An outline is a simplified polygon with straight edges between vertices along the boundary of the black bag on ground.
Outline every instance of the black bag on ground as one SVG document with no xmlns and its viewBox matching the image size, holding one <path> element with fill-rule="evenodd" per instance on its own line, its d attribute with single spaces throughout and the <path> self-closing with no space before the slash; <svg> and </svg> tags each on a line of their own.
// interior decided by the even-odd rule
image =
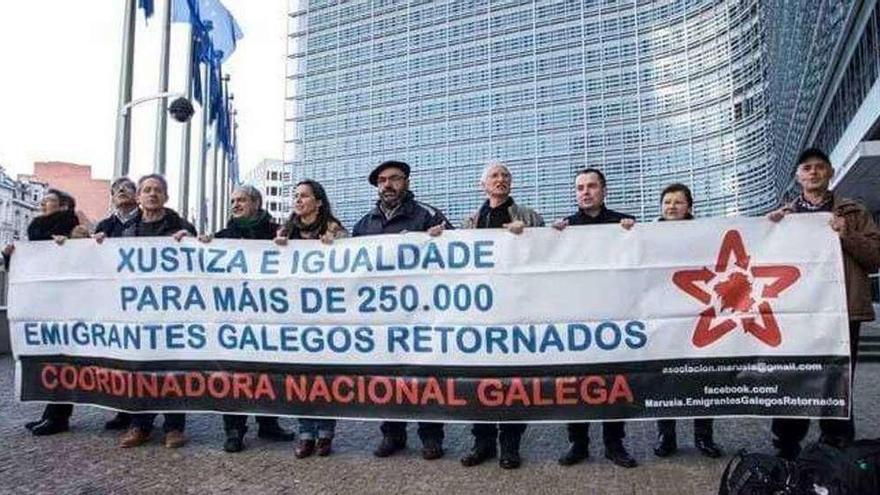
<svg viewBox="0 0 880 495">
<path fill-rule="evenodd" d="M 880 495 L 880 440 L 860 440 L 843 449 L 839 449 L 821 442 L 811 443 L 804 448 L 795 462 L 793 480 L 796 494 L 851 495 Z"/>
<path fill-rule="evenodd" d="M 747 453 L 742 449 L 729 462 L 722 476 L 718 494 L 723 495 L 783 495 L 794 494 L 791 483 L 791 479 L 794 468 L 793 463 L 771 455 L 755 453 Z"/>
</svg>

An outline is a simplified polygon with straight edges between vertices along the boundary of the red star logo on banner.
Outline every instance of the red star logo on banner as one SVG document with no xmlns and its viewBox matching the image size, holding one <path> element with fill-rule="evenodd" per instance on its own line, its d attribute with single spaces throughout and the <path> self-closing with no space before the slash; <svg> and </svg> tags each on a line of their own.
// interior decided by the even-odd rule
<svg viewBox="0 0 880 495">
<path fill-rule="evenodd" d="M 754 266 L 738 231 L 730 230 L 725 233 L 714 270 L 707 267 L 699 269 L 678 271 L 673 274 L 672 280 L 677 287 L 706 306 L 700 313 L 694 332 L 692 340 L 695 347 L 704 347 L 715 342 L 733 330 L 739 327 L 769 346 L 776 347 L 782 342 L 782 335 L 769 300 L 776 298 L 800 278 L 798 267 L 786 265 L 770 265 Z M 757 280 L 764 282 L 760 295 L 755 293 Z M 756 307 L 759 316 L 753 315 Z"/>
</svg>

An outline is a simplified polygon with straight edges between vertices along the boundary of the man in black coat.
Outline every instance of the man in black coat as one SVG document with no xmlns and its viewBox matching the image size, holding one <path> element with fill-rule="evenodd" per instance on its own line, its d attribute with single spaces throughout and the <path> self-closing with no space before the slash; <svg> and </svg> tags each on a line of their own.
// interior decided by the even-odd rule
<svg viewBox="0 0 880 495">
<path fill-rule="evenodd" d="M 429 205 L 415 200 L 413 193 L 409 191 L 409 182 L 410 168 L 408 164 L 398 161 L 386 161 L 377 166 L 371 173 L 368 179 L 370 184 L 377 188 L 379 197 L 375 207 L 355 224 L 352 236 L 362 236 L 421 231 L 433 236 L 440 235 L 444 229 L 453 228 L 441 211 Z M 386 421 L 379 426 L 384 437 L 373 454 L 378 457 L 387 457 L 406 447 L 406 422 Z M 418 432 L 423 444 L 422 455 L 425 460 L 433 460 L 442 457 L 444 453 L 442 446 L 444 434 L 442 423 L 428 422 L 418 422 Z"/>
<path fill-rule="evenodd" d="M 577 212 L 554 223 L 553 227 L 560 230 L 572 225 L 585 225 L 617 223 L 626 229 L 631 228 L 635 221 L 634 217 L 608 209 L 605 205 L 606 183 L 604 175 L 599 169 L 587 168 L 578 172 L 575 182 L 578 207 Z M 623 441 L 625 434 L 624 421 L 608 421 L 603 423 L 603 441 L 605 445 L 605 457 L 617 465 L 628 468 L 636 467 L 638 462 L 626 451 Z M 565 455 L 558 460 L 561 465 L 572 465 L 589 458 L 589 423 L 571 423 L 567 425 L 569 439 L 571 446 Z"/>
<path fill-rule="evenodd" d="M 151 174 L 138 179 L 136 195 L 140 211 L 134 223 L 132 233 L 132 237 L 146 237 L 169 236 L 179 241 L 187 235 L 196 236 L 195 227 L 172 210 L 164 206 L 168 199 L 167 190 L 167 183 L 163 175 Z M 156 413 L 141 413 L 132 415 L 132 427 L 120 438 L 120 446 L 124 448 L 139 446 L 149 441 Z M 165 435 L 164 443 L 167 448 L 177 448 L 183 446 L 186 441 L 183 432 L 185 425 L 185 413 L 166 413 L 163 428 Z M 102 242 L 103 238 L 99 237 L 95 241 Z"/>
<path fill-rule="evenodd" d="M 130 237 L 134 235 L 134 229 L 140 214 L 136 198 L 136 186 L 132 180 L 127 177 L 120 177 L 113 181 L 110 188 L 113 211 L 110 216 L 103 219 L 97 224 L 93 238 L 102 240 L 107 237 Z M 118 412 L 115 417 L 105 423 L 105 430 L 124 430 L 130 426 L 132 416 L 124 412 Z"/>
<path fill-rule="evenodd" d="M 249 184 L 238 187 L 231 195 L 232 207 L 232 215 L 226 227 L 214 234 L 213 238 L 224 239 L 248 239 L 271 240 L 275 238 L 280 227 L 262 207 L 262 196 L 259 190 Z M 244 448 L 243 438 L 247 431 L 247 415 L 239 414 L 223 414 L 223 421 L 226 438 L 223 449 L 227 452 L 241 452 Z M 296 437 L 295 433 L 285 431 L 280 427 L 277 417 L 256 415 L 256 420 L 258 424 L 258 438 L 275 441 L 293 441 Z M 203 242 L 210 242 L 212 236 L 203 236 L 199 238 Z"/>
</svg>

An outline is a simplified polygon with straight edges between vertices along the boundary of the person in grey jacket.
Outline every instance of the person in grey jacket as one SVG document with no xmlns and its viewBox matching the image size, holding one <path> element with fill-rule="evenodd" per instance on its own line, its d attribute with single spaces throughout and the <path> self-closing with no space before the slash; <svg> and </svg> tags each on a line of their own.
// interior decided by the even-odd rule
<svg viewBox="0 0 880 495">
<path fill-rule="evenodd" d="M 500 161 L 490 161 L 485 168 L 480 179 L 480 184 L 487 198 L 480 208 L 464 220 L 462 227 L 468 229 L 504 228 L 515 234 L 521 234 L 526 227 L 544 227 L 544 220 L 539 214 L 530 208 L 516 204 L 511 196 L 512 176 L 508 167 Z M 526 428 L 524 423 L 477 423 L 472 426 L 471 432 L 474 437 L 474 444 L 469 453 L 460 459 L 464 467 L 476 466 L 496 456 L 498 452 L 497 442 L 500 446 L 499 465 L 504 469 L 517 469 L 521 463 L 519 451 L 521 438 Z"/>
<path fill-rule="evenodd" d="M 487 195 L 487 199 L 480 208 L 467 217 L 462 224 L 462 229 L 484 228 L 505 228 L 516 234 L 521 233 L 524 227 L 541 227 L 545 225 L 543 218 L 535 210 L 515 203 L 511 195 L 512 176 L 507 166 L 499 161 L 490 161 L 485 168 L 480 179 L 481 187 Z M 490 227 L 490 223 L 498 226 Z"/>
</svg>

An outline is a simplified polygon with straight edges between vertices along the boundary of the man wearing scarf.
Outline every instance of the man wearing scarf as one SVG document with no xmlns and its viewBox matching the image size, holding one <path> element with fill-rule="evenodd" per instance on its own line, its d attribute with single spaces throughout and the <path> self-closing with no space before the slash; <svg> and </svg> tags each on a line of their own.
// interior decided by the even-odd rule
<svg viewBox="0 0 880 495">
<path fill-rule="evenodd" d="M 834 171 L 827 155 L 819 149 L 811 148 L 802 152 L 799 158 L 795 177 L 802 190 L 801 195 L 792 202 L 768 215 L 769 220 L 779 222 L 788 214 L 826 212 L 834 214 L 829 225 L 838 235 L 841 241 L 848 312 L 851 365 L 851 385 L 857 361 L 859 333 L 861 322 L 875 320 L 868 274 L 877 272 L 880 267 L 880 231 L 867 210 L 861 203 L 834 194 L 829 188 Z M 797 419 L 775 418 L 772 424 L 772 430 L 775 437 L 774 444 L 778 450 L 777 456 L 792 460 L 800 453 L 800 443 L 809 431 L 810 419 Z M 820 419 L 821 441 L 836 447 L 844 447 L 854 440 L 855 435 L 853 418 L 843 419 Z"/>
<path fill-rule="evenodd" d="M 279 225 L 273 222 L 271 217 L 262 207 L 262 195 L 255 187 L 248 185 L 238 186 L 231 196 L 232 206 L 232 215 L 226 227 L 214 234 L 213 238 L 224 239 L 252 239 L 271 240 L 275 238 Z M 243 451 L 244 447 L 243 437 L 247 431 L 247 415 L 237 414 L 223 414 L 223 421 L 226 438 L 224 445 L 224 450 L 231 453 Z M 259 416 L 255 417 L 258 424 L 258 438 L 274 441 L 294 441 L 296 434 L 281 429 L 276 416 Z M 212 236 L 202 236 L 198 238 L 203 242 L 210 242 Z"/>
</svg>

